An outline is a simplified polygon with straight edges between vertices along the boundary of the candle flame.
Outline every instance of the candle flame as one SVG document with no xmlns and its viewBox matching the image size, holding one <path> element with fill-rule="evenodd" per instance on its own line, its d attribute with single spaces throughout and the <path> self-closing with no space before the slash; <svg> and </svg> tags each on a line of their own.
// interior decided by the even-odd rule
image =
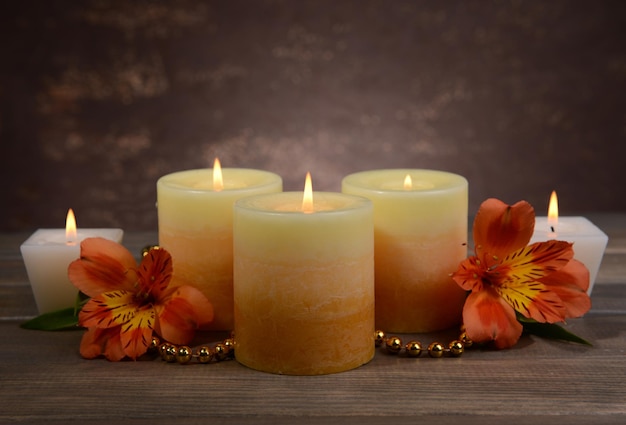
<svg viewBox="0 0 626 425">
<path fill-rule="evenodd" d="M 77 229 L 75 216 L 73 210 L 70 208 L 68 211 L 66 218 L 66 245 L 75 245 L 77 238 Z"/>
<path fill-rule="evenodd" d="M 405 177 L 404 181 L 403 186 L 405 190 L 411 190 L 412 188 L 412 179 L 410 175 L 408 173 Z"/>
<path fill-rule="evenodd" d="M 305 213 L 314 213 L 313 199 L 312 182 L 310 172 L 307 172 L 305 182 L 302 206 L 302 211 Z"/>
<path fill-rule="evenodd" d="M 215 191 L 219 191 L 223 190 L 224 187 L 221 166 L 220 162 L 218 158 L 215 158 L 214 162 L 213 171 L 213 188 Z"/>
<path fill-rule="evenodd" d="M 549 202 L 548 215 L 548 223 L 551 227 L 553 233 L 554 232 L 558 223 L 558 201 L 556 191 L 552 191 Z"/>
</svg>

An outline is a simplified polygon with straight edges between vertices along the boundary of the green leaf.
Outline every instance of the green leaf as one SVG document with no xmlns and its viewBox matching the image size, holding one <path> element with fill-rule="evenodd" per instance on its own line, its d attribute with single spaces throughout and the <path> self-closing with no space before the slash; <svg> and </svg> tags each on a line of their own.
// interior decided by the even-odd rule
<svg viewBox="0 0 626 425">
<path fill-rule="evenodd" d="M 556 324 L 544 323 L 540 323 L 533 320 L 524 318 L 519 320 L 523 327 L 525 332 L 546 338 L 577 343 L 585 345 L 592 346 L 592 344 L 586 340 L 568 331 L 562 327 Z"/>
<path fill-rule="evenodd" d="M 27 329 L 53 331 L 76 329 L 81 329 L 78 325 L 78 319 L 77 312 L 75 307 L 71 307 L 40 315 L 20 325 L 21 328 Z"/>
<path fill-rule="evenodd" d="M 74 310 L 74 314 L 77 316 L 80 311 L 85 304 L 90 300 L 90 297 L 89 297 L 82 292 L 78 290 L 75 302 Z"/>
</svg>

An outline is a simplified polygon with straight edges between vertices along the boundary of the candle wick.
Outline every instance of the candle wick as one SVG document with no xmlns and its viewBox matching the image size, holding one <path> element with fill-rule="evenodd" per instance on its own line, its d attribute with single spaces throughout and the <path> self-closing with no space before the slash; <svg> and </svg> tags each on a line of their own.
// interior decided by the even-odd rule
<svg viewBox="0 0 626 425">
<path fill-rule="evenodd" d="M 555 231 L 555 230 L 554 226 L 550 226 L 551 232 L 554 233 Z"/>
</svg>

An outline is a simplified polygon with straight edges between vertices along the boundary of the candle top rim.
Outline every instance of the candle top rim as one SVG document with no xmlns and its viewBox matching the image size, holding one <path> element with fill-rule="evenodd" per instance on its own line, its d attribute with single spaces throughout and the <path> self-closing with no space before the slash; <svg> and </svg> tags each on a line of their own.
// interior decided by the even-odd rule
<svg viewBox="0 0 626 425">
<path fill-rule="evenodd" d="M 458 174 L 446 171 L 429 169 L 420 169 L 399 168 L 395 169 L 382 169 L 356 172 L 344 177 L 342 181 L 342 185 L 346 185 L 361 189 L 379 193 L 418 193 L 439 192 L 468 186 L 468 182 L 466 178 Z M 410 175 L 414 183 L 414 187 L 410 189 L 405 189 L 402 184 L 403 180 L 406 175 Z M 422 180 L 433 184 L 431 185 L 419 185 Z M 393 182 L 397 187 L 388 185 Z M 435 182 L 431 180 L 434 176 Z"/>
<path fill-rule="evenodd" d="M 227 187 L 219 191 L 213 189 L 213 168 L 200 168 L 198 169 L 191 169 L 173 172 L 162 176 L 157 180 L 157 186 L 163 186 L 172 189 L 181 189 L 190 192 L 205 193 L 209 192 L 219 194 L 219 193 L 239 191 L 246 191 L 251 189 L 272 186 L 278 183 L 282 184 L 282 177 L 279 175 L 270 171 L 247 168 L 221 168 L 224 180 L 228 180 L 237 177 L 250 177 L 239 180 L 238 178 L 238 183 L 244 182 L 245 186 Z M 206 173 L 206 178 L 193 179 L 193 177 L 204 176 Z M 204 188 L 202 184 L 208 185 Z M 259 181 L 260 177 L 264 178 Z"/>
<path fill-rule="evenodd" d="M 558 237 L 563 236 L 565 239 L 572 236 L 571 230 L 576 230 L 576 236 L 582 238 L 597 237 L 598 235 L 602 235 L 608 238 L 605 232 L 587 218 L 583 216 L 560 216 L 553 232 L 548 225 L 548 216 L 536 216 L 535 218 L 534 235 L 539 234 L 546 234 L 553 233 Z M 583 226 L 575 229 L 570 229 L 573 221 Z"/>
<path fill-rule="evenodd" d="M 65 245 L 66 241 L 66 232 L 65 228 L 39 228 L 32 233 L 22 244 L 22 246 L 41 246 L 42 242 L 39 238 L 53 236 L 58 239 L 45 241 L 51 243 L 60 243 Z M 75 244 L 77 247 L 82 240 L 83 239 L 89 237 L 104 237 L 108 239 L 122 238 L 125 232 L 120 228 L 77 228 L 77 240 Z"/>
<path fill-rule="evenodd" d="M 364 208 L 373 208 L 373 203 L 368 199 L 364 197 L 336 192 L 313 191 L 313 204 L 325 208 L 334 201 L 339 203 L 338 205 L 334 204 L 331 209 L 316 209 L 312 214 L 304 213 L 300 208 L 302 202 L 303 192 L 293 191 L 255 195 L 237 200 L 234 204 L 236 208 L 252 211 L 260 214 L 275 215 L 291 215 L 314 216 L 320 214 L 342 214 L 348 211 Z M 275 209 L 286 203 L 295 207 L 292 209 Z"/>
</svg>

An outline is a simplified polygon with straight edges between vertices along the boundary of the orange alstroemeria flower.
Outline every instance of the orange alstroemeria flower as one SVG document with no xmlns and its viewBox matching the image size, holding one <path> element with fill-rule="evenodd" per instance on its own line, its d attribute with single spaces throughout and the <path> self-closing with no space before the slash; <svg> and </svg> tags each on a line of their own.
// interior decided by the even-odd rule
<svg viewBox="0 0 626 425">
<path fill-rule="evenodd" d="M 80 258 L 71 263 L 68 270 L 70 280 L 77 288 L 91 298 L 79 312 L 79 325 L 87 328 L 80 345 L 81 355 L 86 358 L 93 358 L 103 355 L 111 361 L 118 361 L 127 356 L 134 360 L 148 351 L 154 332 L 167 341 L 176 344 L 190 343 L 198 326 L 213 320 L 213 306 L 199 290 L 190 286 L 169 287 L 172 274 L 172 257 L 165 249 L 151 249 L 138 265 L 130 252 L 120 244 L 101 238 L 87 238 L 81 244 Z"/>
<path fill-rule="evenodd" d="M 475 255 L 464 260 L 452 277 L 464 289 L 470 291 L 463 310 L 463 320 L 468 338 L 479 343 L 492 342 L 496 348 L 508 348 L 513 346 L 522 334 L 523 328 L 516 317 L 516 311 L 527 318 L 543 323 L 561 322 L 568 318 L 581 316 L 591 308 L 591 301 L 586 292 L 589 285 L 589 272 L 581 262 L 573 259 L 572 243 L 554 240 L 528 245 L 534 229 L 535 219 L 534 210 L 529 203 L 522 201 L 510 206 L 497 199 L 488 199 L 481 205 L 474 222 L 473 228 Z"/>
</svg>

